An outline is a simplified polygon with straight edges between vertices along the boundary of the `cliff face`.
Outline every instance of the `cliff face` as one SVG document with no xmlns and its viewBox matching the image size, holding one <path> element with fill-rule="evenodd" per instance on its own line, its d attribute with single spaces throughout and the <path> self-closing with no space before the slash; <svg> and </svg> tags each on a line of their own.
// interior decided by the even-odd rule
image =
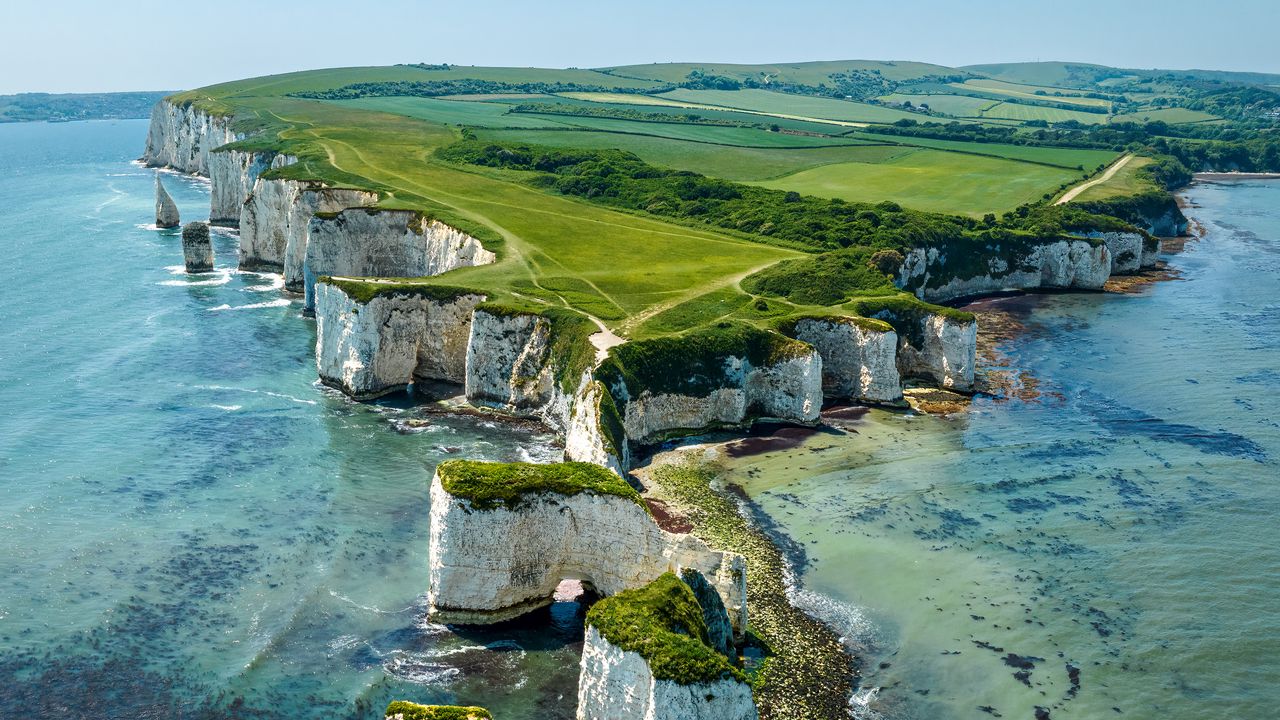
<svg viewBox="0 0 1280 720">
<path fill-rule="evenodd" d="M 215 148 L 240 139 L 231 129 L 231 117 L 210 115 L 198 110 L 193 106 L 182 107 L 167 101 L 161 101 L 153 108 L 143 159 L 145 165 L 155 167 L 168 167 L 185 172 L 210 176 L 210 153 Z"/>
<path fill-rule="evenodd" d="M 918 328 L 917 332 L 903 333 L 899 344 L 897 362 L 899 370 L 902 376 L 926 378 L 944 388 L 966 391 L 973 387 L 976 358 L 977 325 L 975 321 L 958 321 L 942 315 L 929 315 L 916 321 Z"/>
<path fill-rule="evenodd" d="M 630 498 L 584 491 L 572 496 L 549 490 L 524 499 L 516 508 L 481 509 L 445 490 L 438 472 L 433 478 L 430 493 L 429 599 L 431 616 L 440 623 L 483 624 L 506 620 L 551 603 L 557 585 L 564 579 L 580 579 L 605 596 L 646 585 L 666 573 L 692 567 L 706 577 L 720 595 L 736 632 L 743 633 L 746 621 L 745 561 L 740 555 L 711 550 L 698 538 L 664 532 L 642 506 Z"/>
<path fill-rule="evenodd" d="M 263 268 L 279 270 L 283 273 L 287 290 L 300 293 L 305 291 L 304 268 L 311 220 L 316 213 L 336 213 L 347 208 L 370 205 L 377 202 L 379 196 L 372 192 L 326 187 L 319 183 L 279 179 L 266 180 L 259 177 L 242 208 L 240 218 L 240 264 L 242 268 Z"/>
<path fill-rule="evenodd" d="M 1161 247 L 1160 239 L 1147 237 L 1139 233 L 1125 232 L 1106 232 L 1104 233 L 1090 233 L 1090 237 L 1101 239 L 1105 244 L 1110 254 L 1112 263 L 1111 274 L 1118 275 L 1135 273 L 1145 268 L 1155 267 Z"/>
<path fill-rule="evenodd" d="M 934 302 L 1013 289 L 1076 289 L 1099 290 L 1104 285 L 1111 272 L 1111 255 L 1105 244 L 1073 239 L 1058 239 L 1030 245 L 1018 253 L 991 252 L 983 267 L 973 267 L 971 258 L 963 262 L 938 248 L 913 248 L 907 255 L 899 273 L 898 286 L 914 293 L 923 300 Z"/>
<path fill-rule="evenodd" d="M 855 318 L 833 316 L 820 318 L 801 318 L 788 334 L 813 346 L 821 356 L 823 393 L 825 397 L 880 403 L 896 402 L 902 399 L 901 384 L 896 361 L 898 337 L 890 326 L 874 327 L 871 323 Z"/>
<path fill-rule="evenodd" d="M 305 246 L 305 276 L 399 277 L 420 277 L 437 275 L 457 268 L 491 263 L 496 260 L 495 254 L 484 249 L 479 240 L 438 221 L 425 219 L 410 211 L 349 208 L 332 215 L 310 217 Z"/>
<path fill-rule="evenodd" d="M 436 298 L 410 292 L 377 295 L 366 303 L 360 303 L 334 284 L 318 283 L 316 287 L 316 311 L 317 329 L 316 362 L 321 381 L 354 397 L 366 399 L 405 389 L 407 384 L 417 379 L 462 383 L 466 374 L 465 361 L 473 308 L 484 299 L 475 294 Z"/>
<path fill-rule="evenodd" d="M 259 175 L 268 170 L 295 163 L 295 157 L 270 151 L 249 152 L 238 150 L 224 150 L 210 153 L 208 161 L 211 186 L 211 199 L 210 222 L 220 225 L 235 227 L 239 225 L 243 206 L 250 194 Z"/>
<path fill-rule="evenodd" d="M 749 686 L 734 679 L 723 679 L 713 682 L 682 685 L 672 681 L 655 679 L 647 661 L 638 653 L 625 651 L 610 643 L 594 627 L 588 626 L 584 644 L 579 683 L 577 720 L 754 720 L 758 717 Z"/>
<path fill-rule="evenodd" d="M 550 322 L 542 316 L 530 313 L 501 313 L 479 307 L 473 314 L 466 363 L 466 397 L 470 403 L 512 411 L 531 411 L 551 404 L 555 384 L 554 369 L 548 361 L 550 341 Z"/>
</svg>

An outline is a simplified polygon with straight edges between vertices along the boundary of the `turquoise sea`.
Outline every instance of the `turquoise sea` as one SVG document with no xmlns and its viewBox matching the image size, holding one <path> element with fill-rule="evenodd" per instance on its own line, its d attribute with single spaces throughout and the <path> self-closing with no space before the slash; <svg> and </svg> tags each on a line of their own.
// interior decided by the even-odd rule
<svg viewBox="0 0 1280 720">
<path fill-rule="evenodd" d="M 523 427 L 429 413 L 406 397 L 359 405 L 315 384 L 314 325 L 278 293 L 278 277 L 234 272 L 235 238 L 216 235 L 219 273 L 185 276 L 177 234 L 151 229 L 153 172 L 130 162 L 142 151 L 145 121 L 0 125 L 0 243 L 7 260 L 0 300 L 0 718 L 376 718 L 390 698 L 485 704 L 502 720 L 573 717 L 582 611 L 572 602 L 497 629 L 457 632 L 425 622 L 428 479 L 435 463 L 450 456 L 547 460 L 559 455 L 550 437 Z M 1001 349 L 1042 383 L 1038 401 L 980 399 L 968 416 L 950 420 L 874 410 L 843 433 L 816 434 L 798 448 L 732 460 L 728 471 L 792 541 L 807 604 L 838 625 L 865 657 L 859 715 L 898 718 L 1076 717 L 1245 718 L 1272 716 L 1280 705 L 1280 427 L 1267 394 L 1280 380 L 1280 183 L 1199 184 L 1189 193 L 1208 236 L 1169 260 L 1183 275 L 1136 296 L 1064 295 L 1015 300 L 1029 330 Z M 186 221 L 207 216 L 208 188 L 197 179 L 165 175 Z"/>
</svg>

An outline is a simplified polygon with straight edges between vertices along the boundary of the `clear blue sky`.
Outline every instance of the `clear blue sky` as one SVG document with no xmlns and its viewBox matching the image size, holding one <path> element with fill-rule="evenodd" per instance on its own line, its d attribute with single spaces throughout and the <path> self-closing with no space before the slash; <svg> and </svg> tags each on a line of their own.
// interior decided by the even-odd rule
<svg viewBox="0 0 1280 720">
<path fill-rule="evenodd" d="M 666 61 L 768 62 L 845 59 L 921 60 L 947 65 L 1036 60 L 1070 60 L 1128 67 L 1197 68 L 1280 72 L 1280 4 L 1273 0 L 1062 0 L 1054 3 L 1041 0 L 775 0 L 652 0 L 577 2 L 545 0 L 358 1 L 305 0 L 292 2 L 231 0 L 181 1 L 27 0 L 5 4 L 0 42 L 0 93 L 31 91 L 61 92 L 188 88 L 236 78 L 321 67 L 422 62 L 559 67 L 586 67 Z"/>
</svg>

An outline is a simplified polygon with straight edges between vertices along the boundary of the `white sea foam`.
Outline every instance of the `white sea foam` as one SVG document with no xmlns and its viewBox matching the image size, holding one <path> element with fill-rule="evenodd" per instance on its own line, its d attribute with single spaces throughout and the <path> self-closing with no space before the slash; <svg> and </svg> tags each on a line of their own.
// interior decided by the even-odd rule
<svg viewBox="0 0 1280 720">
<path fill-rule="evenodd" d="M 211 404 L 210 407 L 223 410 L 225 411 L 232 412 L 240 410 L 244 406 L 238 405 L 227 405 Z"/>
<path fill-rule="evenodd" d="M 290 395 L 268 391 L 228 386 L 214 385 L 195 385 L 195 389 L 206 390 L 233 391 L 254 394 L 260 394 L 289 400 L 297 403 L 315 405 L 317 401 L 308 399 L 298 398 Z"/>
<path fill-rule="evenodd" d="M 168 280 L 157 283 L 162 286 L 183 287 L 219 286 L 229 283 L 233 272 L 229 269 L 215 269 L 216 277 L 206 280 Z"/>
<path fill-rule="evenodd" d="M 279 299 L 265 302 L 234 306 L 226 304 L 208 309 L 212 311 L 241 310 L 289 306 L 293 301 L 284 297 Z"/>
</svg>

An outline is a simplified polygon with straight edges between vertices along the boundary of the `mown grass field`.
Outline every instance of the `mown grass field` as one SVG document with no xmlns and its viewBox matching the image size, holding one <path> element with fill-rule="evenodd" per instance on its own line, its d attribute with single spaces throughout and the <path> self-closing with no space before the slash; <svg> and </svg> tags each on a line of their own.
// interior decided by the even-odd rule
<svg viewBox="0 0 1280 720">
<path fill-rule="evenodd" d="M 1070 110 L 1058 108 L 1028 105 L 1011 102 L 1002 102 L 983 111 L 980 117 L 987 118 L 1023 121 L 1034 120 L 1042 120 L 1052 123 L 1074 120 L 1084 124 L 1100 124 L 1107 123 L 1111 117 L 1107 114 Z"/>
<path fill-rule="evenodd" d="M 939 212 L 958 212 L 977 217 L 987 213 L 1001 213 L 1026 202 L 1040 198 L 1048 189 L 1079 179 L 1081 174 L 1074 170 L 989 157 L 975 156 L 929 149 L 920 149 L 880 163 L 844 163 L 827 165 L 799 172 L 792 175 L 758 183 L 766 187 L 852 201 L 877 202 L 888 200 L 918 209 Z"/>
<path fill-rule="evenodd" d="M 1154 161 L 1150 158 L 1137 156 L 1131 159 L 1110 178 L 1103 182 L 1088 188 L 1074 199 L 1078 202 L 1101 200 L 1124 195 L 1132 195 L 1144 191 L 1158 189 L 1155 183 L 1141 175 L 1140 170 Z"/>
<path fill-rule="evenodd" d="M 737 181 L 763 180 L 826 164 L 842 162 L 880 162 L 913 150 L 909 147 L 874 144 L 803 148 L 737 148 L 731 151 L 718 145 L 629 134 L 583 131 L 489 130 L 480 132 L 480 137 L 500 141 L 594 149 L 621 149 L 634 153 L 651 164 Z"/>
<path fill-rule="evenodd" d="M 1086 170 L 1109 164 L 1121 154 L 1114 151 L 1015 145 L 992 143 L 979 143 L 879 134 L 872 132 L 858 131 L 849 133 L 845 137 L 861 139 L 870 142 L 896 142 L 913 146 L 1013 159 L 1072 168 L 1080 167 Z"/>
<path fill-rule="evenodd" d="M 657 96 L 670 100 L 741 109 L 764 113 L 858 123 L 890 123 L 903 119 L 921 119 L 919 114 L 857 102 L 810 96 L 793 95 L 755 89 L 733 91 L 680 89 Z"/>
<path fill-rule="evenodd" d="M 321 152 L 328 162 L 305 163 L 294 172 L 322 177 L 353 175 L 387 192 L 381 206 L 435 211 L 492 229 L 502 238 L 499 263 L 451 272 L 444 282 L 489 290 L 499 297 L 510 297 L 511 288 L 532 288 L 536 298 L 589 311 L 616 307 L 616 312 L 594 312 L 613 321 L 733 283 L 741 277 L 783 258 L 798 255 L 795 251 L 619 212 L 588 203 L 535 190 L 494 173 L 471 172 L 436 162 L 431 157 L 434 148 L 457 140 L 458 130 L 406 116 L 351 108 L 339 103 L 273 98 L 242 99 L 245 106 L 256 107 L 285 141 L 303 144 Z M 556 287 L 574 288 L 567 298 L 556 292 Z M 549 287 L 542 285 L 546 278 L 554 278 Z"/>
</svg>

